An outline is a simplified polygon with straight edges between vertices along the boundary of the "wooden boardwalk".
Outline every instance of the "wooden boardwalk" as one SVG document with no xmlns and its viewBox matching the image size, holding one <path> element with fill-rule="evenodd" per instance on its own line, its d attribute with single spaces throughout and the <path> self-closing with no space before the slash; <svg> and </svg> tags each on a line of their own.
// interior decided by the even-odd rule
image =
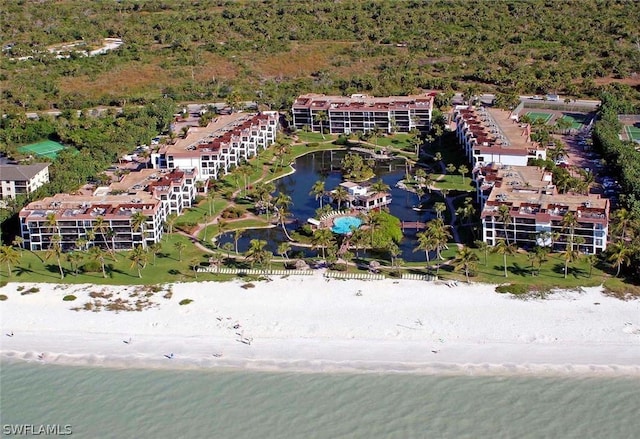
<svg viewBox="0 0 640 439">
<path fill-rule="evenodd" d="M 401 224 L 401 228 L 404 233 L 405 229 L 424 230 L 426 227 L 426 223 L 414 221 L 415 222 L 409 221 L 402 221 Z"/>
</svg>

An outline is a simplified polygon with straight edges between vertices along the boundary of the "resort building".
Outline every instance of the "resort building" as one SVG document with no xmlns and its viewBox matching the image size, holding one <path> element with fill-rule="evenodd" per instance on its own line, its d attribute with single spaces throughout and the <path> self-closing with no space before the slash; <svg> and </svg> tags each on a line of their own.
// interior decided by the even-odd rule
<svg viewBox="0 0 640 439">
<path fill-rule="evenodd" d="M 504 239 L 525 248 L 531 248 L 537 245 L 550 247 L 556 251 L 564 251 L 573 233 L 575 243 L 580 251 L 587 254 L 599 253 L 605 250 L 607 243 L 610 204 L 608 200 L 595 195 L 559 194 L 556 187 L 552 182 L 550 173 L 539 170 L 538 167 L 493 165 L 482 168 L 477 174 L 479 200 L 482 206 L 481 217 L 483 229 L 483 241 L 492 246 L 499 240 Z"/>
<path fill-rule="evenodd" d="M 433 104 L 435 94 L 426 94 L 405 96 L 373 97 L 361 94 L 354 94 L 349 97 L 337 96 L 328 96 L 320 94 L 306 94 L 298 97 L 292 105 L 293 124 L 296 129 L 308 129 L 314 132 L 320 132 L 325 130 L 332 134 L 346 134 L 358 132 L 368 132 L 379 129 L 387 133 L 396 132 L 408 132 L 414 128 L 424 132 L 430 130 Z M 324 117 L 318 115 L 323 113 Z"/>
<path fill-rule="evenodd" d="M 116 249 L 131 249 L 137 245 L 145 246 L 160 241 L 167 216 L 172 213 L 180 214 L 185 207 L 190 207 L 195 194 L 196 169 L 167 171 L 145 170 L 123 176 L 121 180 L 108 187 L 98 187 L 93 193 L 79 194 L 59 194 L 28 204 L 19 214 L 22 237 L 25 241 L 25 247 L 31 250 L 45 250 L 49 248 L 54 235 L 60 235 L 60 244 L 63 250 L 77 248 L 82 241 L 87 248 L 94 245 Z"/>
<path fill-rule="evenodd" d="M 360 184 L 353 182 L 347 181 L 339 184 L 339 186 L 345 188 L 348 195 L 346 200 L 342 201 L 346 207 L 358 210 L 364 210 L 366 211 L 382 207 L 391 203 L 392 199 L 390 193 L 386 192 L 377 192 L 371 190 L 371 185 L 367 184 Z M 330 194 L 332 201 L 337 202 L 335 195 L 336 190 L 332 190 Z"/>
<path fill-rule="evenodd" d="M 530 140 L 530 128 L 528 124 L 520 124 L 505 111 L 483 107 L 463 106 L 455 106 L 453 117 L 456 127 L 456 137 L 464 150 L 471 167 L 484 166 L 490 163 L 498 163 L 506 165 L 526 166 L 529 159 L 546 159 L 546 147 Z"/>
<path fill-rule="evenodd" d="M 43 185 L 49 182 L 49 163 L 37 163 L 39 164 L 28 165 L 0 164 L 0 199 L 14 198 L 18 195 L 28 195 Z"/>
<path fill-rule="evenodd" d="M 221 115 L 214 119 L 205 127 L 190 127 L 186 137 L 177 140 L 172 144 L 165 145 L 158 152 L 151 155 L 152 167 L 160 169 L 198 169 L 197 176 L 198 180 L 204 181 L 210 178 L 216 179 L 229 172 L 230 168 L 237 165 L 241 160 L 249 158 L 257 154 L 259 150 L 267 148 L 276 138 L 278 123 L 278 112 L 264 112 L 259 114 L 235 113 Z"/>
</svg>

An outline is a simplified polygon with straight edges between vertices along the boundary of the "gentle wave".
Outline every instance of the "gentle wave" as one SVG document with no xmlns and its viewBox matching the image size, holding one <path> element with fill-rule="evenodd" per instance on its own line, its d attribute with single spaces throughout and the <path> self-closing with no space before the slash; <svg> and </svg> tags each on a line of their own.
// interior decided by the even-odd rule
<svg viewBox="0 0 640 439">
<path fill-rule="evenodd" d="M 298 373 L 397 374 L 454 376 L 527 376 L 550 377 L 640 377 L 640 366 L 622 365 L 563 364 L 465 363 L 430 362 L 356 361 L 309 360 L 232 359 L 214 358 L 209 359 L 184 357 L 169 360 L 165 358 L 153 357 L 147 355 L 127 356 L 71 354 L 1 351 L 0 358 L 5 362 L 22 362 L 63 366 L 85 366 L 117 369 L 184 370 L 221 370 Z"/>
<path fill-rule="evenodd" d="M 0 398 L 4 423 L 55 423 L 72 425 L 73 437 L 84 438 L 136 437 L 141 438 L 196 438 L 211 437 L 249 439 L 289 438 L 531 438 L 634 438 L 640 430 L 640 380 L 619 378 L 582 378 L 578 379 L 519 377 L 422 376 L 399 374 L 314 374 L 243 372 L 117 369 L 57 366 L 3 361 L 0 365 L 3 388 Z"/>
</svg>

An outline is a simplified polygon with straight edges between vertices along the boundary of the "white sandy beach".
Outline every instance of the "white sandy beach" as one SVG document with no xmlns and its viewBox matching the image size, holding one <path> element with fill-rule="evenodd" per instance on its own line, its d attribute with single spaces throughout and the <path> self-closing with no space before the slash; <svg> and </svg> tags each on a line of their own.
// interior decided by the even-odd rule
<svg viewBox="0 0 640 439">
<path fill-rule="evenodd" d="M 1 359 L 55 364 L 102 365 L 111 367 L 228 368 L 322 372 L 391 372 L 490 375 L 501 374 L 640 375 L 640 300 L 626 302 L 602 295 L 600 288 L 588 288 L 580 292 L 557 292 L 545 299 L 523 300 L 495 293 L 492 285 L 458 283 L 454 288 L 421 281 L 327 281 L 320 276 L 303 276 L 255 283 L 255 288 L 241 289 L 242 282 L 210 282 L 173 284 L 171 299 L 162 298 L 166 291 L 156 293 L 149 299 L 158 305 L 143 311 L 72 311 L 90 301 L 89 292 L 105 292 L 126 299 L 137 287 L 107 287 L 87 285 L 25 284 L 11 283 L 0 290 L 9 299 L 0 303 L 1 326 L 0 349 Z M 23 296 L 18 288 L 28 289 L 35 286 L 41 291 Z M 71 303 L 61 299 L 71 293 L 79 298 Z M 194 301 L 187 305 L 178 305 L 185 297 Z"/>
</svg>

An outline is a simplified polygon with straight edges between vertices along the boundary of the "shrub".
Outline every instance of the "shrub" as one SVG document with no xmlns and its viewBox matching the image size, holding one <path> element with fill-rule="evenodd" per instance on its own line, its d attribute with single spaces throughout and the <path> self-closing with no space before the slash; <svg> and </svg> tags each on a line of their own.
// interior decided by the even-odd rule
<svg viewBox="0 0 640 439">
<path fill-rule="evenodd" d="M 317 142 L 312 142 L 307 144 L 308 147 L 318 147 L 319 145 L 319 143 Z"/>
<path fill-rule="evenodd" d="M 207 198 L 201 195 L 196 195 L 195 200 L 194 200 L 196 205 L 198 204 L 206 199 Z"/>
<path fill-rule="evenodd" d="M 16 290 L 17 291 L 19 292 L 24 290 L 25 287 L 21 285 L 22 286 L 17 287 Z"/>
<path fill-rule="evenodd" d="M 221 214 L 222 217 L 226 219 L 234 219 L 242 217 L 246 212 L 246 210 L 238 206 L 233 206 L 226 208 Z"/>
<path fill-rule="evenodd" d="M 184 299 L 179 302 L 179 305 L 187 305 L 193 302 L 193 300 L 191 299 Z"/>
<path fill-rule="evenodd" d="M 335 145 L 339 145 L 343 146 L 347 144 L 348 142 L 348 138 L 345 136 L 341 135 L 333 142 Z"/>
<path fill-rule="evenodd" d="M 4 281 L 0 281 L 0 288 L 1 288 L 7 285 L 8 283 L 9 282 L 2 280 Z"/>
<path fill-rule="evenodd" d="M 39 292 L 40 290 L 40 289 L 36 287 L 33 287 L 25 291 L 21 292 L 21 295 L 27 295 Z"/>
<path fill-rule="evenodd" d="M 246 289 L 254 288 L 256 286 L 252 283 L 246 283 L 242 285 L 241 288 Z"/>
<path fill-rule="evenodd" d="M 67 295 L 63 297 L 63 301 L 72 301 L 76 300 L 76 296 L 74 295 Z"/>
<path fill-rule="evenodd" d="M 509 293 L 517 295 L 525 294 L 529 292 L 529 286 L 522 284 L 507 284 L 505 285 L 501 285 L 496 287 L 496 292 L 501 293 Z"/>
<path fill-rule="evenodd" d="M 100 262 L 93 260 L 94 261 L 89 261 L 82 265 L 80 270 L 84 273 L 93 273 L 102 272 L 102 267 L 100 263 Z"/>
<path fill-rule="evenodd" d="M 4 294 L 0 295 L 0 301 L 5 301 L 9 298 L 5 295 Z"/>
</svg>

